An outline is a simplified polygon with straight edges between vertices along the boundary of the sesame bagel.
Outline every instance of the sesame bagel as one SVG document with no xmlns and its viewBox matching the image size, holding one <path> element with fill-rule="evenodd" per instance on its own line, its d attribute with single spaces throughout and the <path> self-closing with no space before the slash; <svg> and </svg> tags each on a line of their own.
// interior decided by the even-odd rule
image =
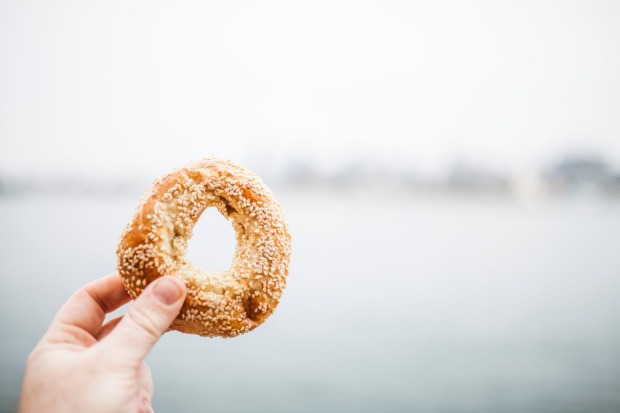
<svg viewBox="0 0 620 413">
<path fill-rule="evenodd" d="M 119 273 L 129 294 L 135 299 L 156 278 L 170 275 L 182 278 L 187 286 L 187 296 L 179 315 L 170 327 L 174 330 L 204 336 L 232 337 L 250 331 L 262 323 L 275 310 L 285 286 L 291 250 L 291 238 L 280 206 L 272 193 L 257 175 L 231 162 L 214 159 L 205 159 L 179 169 L 155 181 L 141 199 L 132 219 L 122 235 L 117 251 Z M 236 248 L 230 268 L 224 271 L 208 271 L 192 265 L 186 258 L 187 244 L 193 233 L 194 226 L 204 210 L 209 207 L 214 207 L 231 222 L 236 234 Z"/>
</svg>

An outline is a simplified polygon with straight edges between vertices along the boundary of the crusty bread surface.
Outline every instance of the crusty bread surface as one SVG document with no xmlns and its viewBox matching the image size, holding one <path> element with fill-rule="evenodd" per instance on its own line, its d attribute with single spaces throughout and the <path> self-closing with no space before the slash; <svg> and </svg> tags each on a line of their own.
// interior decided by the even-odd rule
<svg viewBox="0 0 620 413">
<path fill-rule="evenodd" d="M 275 309 L 285 288 L 291 251 L 291 239 L 281 207 L 271 192 L 257 175 L 231 162 L 214 159 L 205 159 L 181 168 L 155 181 L 141 199 L 132 219 L 123 232 L 117 251 L 119 273 L 129 294 L 135 299 L 152 282 L 159 277 L 170 275 L 182 278 L 187 286 L 187 296 L 179 315 L 170 328 L 183 332 L 207 336 L 232 337 L 250 331 L 262 323 Z M 236 248 L 230 268 L 224 271 L 208 271 L 192 265 L 186 258 L 187 246 L 195 224 L 207 207 L 214 207 L 231 222 L 236 234 Z"/>
</svg>

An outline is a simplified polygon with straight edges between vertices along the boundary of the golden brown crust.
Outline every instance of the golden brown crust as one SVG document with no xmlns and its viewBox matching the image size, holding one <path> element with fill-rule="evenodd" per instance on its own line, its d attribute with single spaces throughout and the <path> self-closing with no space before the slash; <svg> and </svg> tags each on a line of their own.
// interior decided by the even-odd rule
<svg viewBox="0 0 620 413">
<path fill-rule="evenodd" d="M 290 256 L 290 235 L 280 206 L 271 192 L 256 175 L 229 161 L 206 159 L 176 170 L 155 182 L 141 199 L 131 222 L 127 225 L 117 249 L 119 273 L 130 295 L 135 298 L 154 280 L 162 276 L 169 275 L 181 277 L 187 286 L 188 293 L 180 314 L 170 327 L 179 331 L 207 336 L 232 337 L 249 331 L 261 324 L 275 309 L 285 286 Z M 203 211 L 210 206 L 217 208 L 232 223 L 236 233 L 237 245 L 230 269 L 225 271 L 206 271 L 193 266 L 186 258 L 187 241 L 191 238 L 194 226 Z"/>
</svg>

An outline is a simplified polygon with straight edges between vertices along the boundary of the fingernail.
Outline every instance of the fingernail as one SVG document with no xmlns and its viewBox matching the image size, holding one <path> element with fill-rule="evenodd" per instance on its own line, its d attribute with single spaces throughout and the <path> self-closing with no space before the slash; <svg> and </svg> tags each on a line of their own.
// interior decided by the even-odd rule
<svg viewBox="0 0 620 413">
<path fill-rule="evenodd" d="M 157 281 L 153 291 L 154 295 L 163 303 L 167 305 L 171 305 L 177 301 L 181 298 L 183 292 L 177 283 L 171 279 L 166 278 Z"/>
</svg>

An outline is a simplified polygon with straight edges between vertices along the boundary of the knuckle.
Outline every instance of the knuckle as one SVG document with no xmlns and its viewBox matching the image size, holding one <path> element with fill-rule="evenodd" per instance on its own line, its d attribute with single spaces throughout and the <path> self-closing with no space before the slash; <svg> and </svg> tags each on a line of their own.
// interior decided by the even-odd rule
<svg viewBox="0 0 620 413">
<path fill-rule="evenodd" d="M 129 322 L 134 325 L 139 329 L 147 333 L 150 337 L 156 338 L 160 336 L 161 326 L 161 320 L 154 314 L 138 306 L 134 306 L 126 315 Z"/>
</svg>

